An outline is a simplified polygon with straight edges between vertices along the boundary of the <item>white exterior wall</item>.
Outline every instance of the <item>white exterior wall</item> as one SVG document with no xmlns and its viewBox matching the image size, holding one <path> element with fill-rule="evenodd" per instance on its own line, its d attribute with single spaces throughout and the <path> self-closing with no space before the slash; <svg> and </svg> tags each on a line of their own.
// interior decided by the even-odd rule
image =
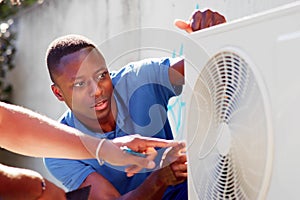
<svg viewBox="0 0 300 200">
<path fill-rule="evenodd" d="M 18 33 L 17 44 L 16 66 L 11 75 L 12 81 L 14 85 L 14 103 L 22 105 L 53 118 L 59 117 L 65 109 L 64 104 L 57 101 L 50 89 L 50 81 L 44 60 L 46 50 L 49 43 L 57 37 L 71 33 L 82 34 L 92 39 L 96 44 L 100 44 L 107 39 L 124 31 L 130 30 L 143 27 L 151 27 L 168 29 L 184 33 L 173 26 L 173 22 L 175 18 L 187 19 L 198 3 L 200 8 L 210 8 L 224 14 L 228 21 L 267 9 L 288 3 L 294 0 L 267 0 L 263 1 L 253 0 L 244 1 L 236 0 L 213 0 L 197 1 L 167 0 L 163 1 L 159 0 L 144 1 L 134 0 L 128 1 L 124 0 L 116 1 L 92 0 L 86 1 L 75 0 L 69 1 L 49 0 L 45 0 L 42 5 L 37 5 L 20 14 L 16 20 Z M 124 41 L 122 45 L 131 45 L 134 41 Z M 112 53 L 117 47 L 112 47 Z M 107 53 L 105 56 L 110 57 Z"/>
<path fill-rule="evenodd" d="M 82 34 L 93 40 L 96 44 L 100 44 L 107 39 L 121 32 L 143 27 L 152 27 L 168 29 L 180 32 L 172 23 L 175 18 L 187 19 L 197 4 L 201 8 L 209 8 L 224 14 L 229 21 L 295 1 L 295 0 L 204 0 L 195 1 L 191 0 L 181 1 L 183 0 L 130 0 L 109 1 L 107 0 L 90 0 L 86 1 L 76 0 L 69 1 L 53 0 L 45 0 L 43 4 L 34 6 L 18 15 L 15 21 L 17 26 L 18 33 L 17 43 L 16 66 L 10 75 L 10 79 L 14 86 L 14 103 L 31 109 L 55 119 L 59 117 L 66 109 L 63 103 L 57 101 L 50 89 L 50 81 L 44 59 L 46 50 L 49 43 L 56 37 L 71 33 Z M 30 159 L 26 157 L 22 162 L 18 161 L 21 166 L 25 166 L 40 171 L 42 174 L 51 179 L 45 170 L 40 159 Z M 131 45 L 138 41 L 124 41 L 121 45 Z M 117 47 L 111 47 L 111 55 L 104 55 L 110 58 Z M 138 55 L 130 58 L 131 61 L 139 58 Z M 123 60 L 124 64 L 129 60 Z M 7 158 L 1 156 L 2 160 Z"/>
</svg>

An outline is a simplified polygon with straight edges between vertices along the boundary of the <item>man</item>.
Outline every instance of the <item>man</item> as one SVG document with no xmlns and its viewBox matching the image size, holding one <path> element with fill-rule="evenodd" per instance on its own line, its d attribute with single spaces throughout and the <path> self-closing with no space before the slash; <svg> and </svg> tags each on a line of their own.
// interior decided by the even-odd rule
<svg viewBox="0 0 300 200">
<path fill-rule="evenodd" d="M 56 39 L 50 46 L 47 53 L 47 65 L 53 85 L 51 87 L 53 92 L 58 99 L 65 102 L 70 109 L 62 118 L 61 122 L 78 129 L 87 134 L 97 137 L 111 139 L 130 134 L 138 134 L 166 139 L 173 139 L 171 129 L 166 114 L 168 99 L 177 94 L 174 88 L 183 86 L 184 80 L 184 60 L 180 58 L 174 59 L 159 59 L 145 60 L 129 64 L 117 72 L 109 73 L 103 56 L 93 43 L 84 37 L 74 35 L 70 35 Z M 76 160 L 46 159 L 45 163 L 52 174 L 57 178 L 70 190 L 85 186 L 92 185 L 90 199 L 187 199 L 187 187 L 186 183 L 187 173 L 186 157 L 181 147 L 163 157 L 162 166 L 153 172 L 140 173 L 128 178 L 125 173 L 108 165 L 100 165 L 94 160 Z M 211 20 L 211 15 L 204 20 Z M 205 23 L 210 26 L 214 23 Z M 187 25 L 191 27 L 191 21 Z M 143 152 L 143 148 L 138 150 Z"/>
</svg>

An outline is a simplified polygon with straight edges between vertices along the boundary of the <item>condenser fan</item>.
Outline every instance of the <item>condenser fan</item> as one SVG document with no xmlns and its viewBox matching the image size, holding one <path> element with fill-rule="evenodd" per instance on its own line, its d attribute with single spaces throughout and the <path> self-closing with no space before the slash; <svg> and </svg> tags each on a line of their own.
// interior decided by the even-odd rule
<svg viewBox="0 0 300 200">
<path fill-rule="evenodd" d="M 270 177 L 271 172 L 270 168 L 272 160 L 272 150 L 271 133 L 269 122 L 268 106 L 266 93 L 263 91 L 263 85 L 258 76 L 253 65 L 242 53 L 231 48 L 221 51 L 212 57 L 202 69 L 196 82 L 190 104 L 189 110 L 187 134 L 188 148 L 188 158 L 190 174 L 189 181 L 189 187 L 195 191 L 196 198 L 201 199 L 257 199 L 265 194 Z"/>
</svg>

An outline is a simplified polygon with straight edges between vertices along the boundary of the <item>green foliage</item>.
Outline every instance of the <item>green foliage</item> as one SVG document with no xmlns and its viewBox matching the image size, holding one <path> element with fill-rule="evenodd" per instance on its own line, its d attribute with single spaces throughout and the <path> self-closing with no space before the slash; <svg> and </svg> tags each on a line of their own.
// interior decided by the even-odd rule
<svg viewBox="0 0 300 200">
<path fill-rule="evenodd" d="M 20 4 L 15 4 L 11 2 L 17 2 L 19 1 L 4 0 L 0 1 L 0 20 L 7 19 L 18 12 L 20 10 L 32 5 L 33 4 L 37 2 L 37 0 L 19 0 L 20 2 Z"/>
<path fill-rule="evenodd" d="M 11 27 L 13 20 L 8 20 L 10 21 L 0 23 L 0 101 L 3 101 L 8 102 L 11 100 L 12 86 L 6 79 L 7 72 L 13 68 L 14 68 L 14 66 L 13 62 L 16 49 L 15 48 L 14 43 L 15 35 L 11 29 Z"/>
<path fill-rule="evenodd" d="M 10 1 L 4 0 L 5 1 L 0 0 L 0 57 L 0 101 L 11 102 L 11 96 L 13 89 L 12 85 L 7 81 L 7 74 L 10 70 L 14 68 L 14 56 L 16 51 L 15 44 L 15 37 L 16 33 L 12 30 L 13 24 L 13 20 L 9 18 L 22 9 L 31 5 L 38 0 L 26 0 L 20 1 L 20 4 L 14 4 L 14 2 L 19 2 L 19 0 L 8 0 Z"/>
</svg>

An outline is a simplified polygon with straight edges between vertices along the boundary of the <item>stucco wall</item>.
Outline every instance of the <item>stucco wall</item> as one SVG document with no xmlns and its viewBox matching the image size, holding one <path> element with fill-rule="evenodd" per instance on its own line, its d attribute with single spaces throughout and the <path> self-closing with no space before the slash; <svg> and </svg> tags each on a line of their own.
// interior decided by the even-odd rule
<svg viewBox="0 0 300 200">
<path fill-rule="evenodd" d="M 69 1 L 49 0 L 45 0 L 43 4 L 35 6 L 20 14 L 16 19 L 18 33 L 17 44 L 16 67 L 12 74 L 15 91 L 14 94 L 14 103 L 22 105 L 31 108 L 53 118 L 58 118 L 65 109 L 64 104 L 57 101 L 50 91 L 50 82 L 44 61 L 45 52 L 49 43 L 55 38 L 59 36 L 71 33 L 82 34 L 90 38 L 98 44 L 119 33 L 128 30 L 144 27 L 153 27 L 162 28 L 179 31 L 173 24 L 173 19 L 178 18 L 187 19 L 194 8 L 198 4 L 200 8 L 209 8 L 219 11 L 225 15 L 229 21 L 290 2 L 293 0 L 268 0 L 263 1 L 253 0 L 244 1 L 232 0 L 182 1 L 178 0 L 160 1 L 156 0 L 148 1 L 140 1 L 136 0 L 132 1 L 117 1 L 91 0 L 84 2 L 77 0 Z M 121 45 L 130 45 L 136 41 L 124 41 Z M 119 48 L 113 46 L 112 53 L 114 48 Z"/>
<path fill-rule="evenodd" d="M 43 4 L 38 4 L 16 16 L 15 22 L 18 33 L 17 44 L 16 67 L 10 75 L 10 78 L 14 86 L 14 103 L 18 104 L 39 112 L 55 119 L 63 113 L 66 108 L 63 103 L 57 101 L 50 89 L 50 81 L 44 60 L 46 50 L 49 43 L 54 39 L 59 36 L 72 33 L 82 34 L 92 39 L 96 44 L 100 44 L 109 38 L 121 32 L 138 28 L 149 27 L 164 28 L 186 34 L 174 27 L 173 22 L 175 18 L 187 19 L 197 4 L 201 8 L 210 8 L 224 14 L 228 21 L 234 20 L 245 16 L 279 6 L 287 3 L 294 2 L 293 0 L 249 0 L 245 1 L 237 0 L 208 0 L 198 1 L 188 0 L 184 1 L 180 0 L 153 0 L 149 1 L 143 0 L 121 0 L 117 1 L 99 0 L 90 0 L 86 1 L 78 0 L 67 1 L 55 0 L 45 0 Z M 30 159 L 26 157 L 23 161 L 17 160 L 20 165 L 36 169 L 48 177 L 40 159 Z M 117 64 L 119 64 L 138 59 L 140 55 L 135 54 L 130 57 L 126 57 Z M 105 56 L 112 57 L 118 45 L 113 47 L 108 47 L 109 50 Z M 124 41 L 119 45 L 131 45 L 138 41 L 130 40 Z M 7 158 L 1 155 L 2 160 Z"/>
<path fill-rule="evenodd" d="M 64 104 L 57 101 L 50 91 L 50 83 L 44 60 L 46 50 L 49 43 L 55 38 L 59 36 L 71 33 L 82 34 L 90 38 L 98 44 L 119 33 L 128 30 L 144 27 L 151 27 L 162 28 L 180 32 L 173 24 L 173 19 L 178 18 L 187 19 L 192 11 L 197 5 L 201 8 L 210 8 L 224 14 L 229 21 L 287 3 L 294 1 L 292 0 L 267 0 L 263 1 L 253 0 L 244 1 L 234 0 L 224 0 L 188 1 L 173 0 L 163 1 L 156 0 L 148 1 L 139 1 L 137 0 L 129 1 L 124 0 L 118 1 L 91 0 L 83 2 L 79 0 L 68 1 L 50 0 L 45 0 L 43 4 L 34 6 L 18 15 L 15 21 L 17 25 L 18 34 L 17 43 L 16 68 L 11 75 L 14 86 L 14 103 L 19 104 L 40 112 L 50 117 L 55 118 L 59 117 L 65 109 Z M 130 45 L 137 41 L 123 41 L 121 45 Z M 114 49 L 119 47 L 112 47 L 110 52 L 114 53 Z M 112 55 L 104 55 L 109 57 Z"/>
</svg>

